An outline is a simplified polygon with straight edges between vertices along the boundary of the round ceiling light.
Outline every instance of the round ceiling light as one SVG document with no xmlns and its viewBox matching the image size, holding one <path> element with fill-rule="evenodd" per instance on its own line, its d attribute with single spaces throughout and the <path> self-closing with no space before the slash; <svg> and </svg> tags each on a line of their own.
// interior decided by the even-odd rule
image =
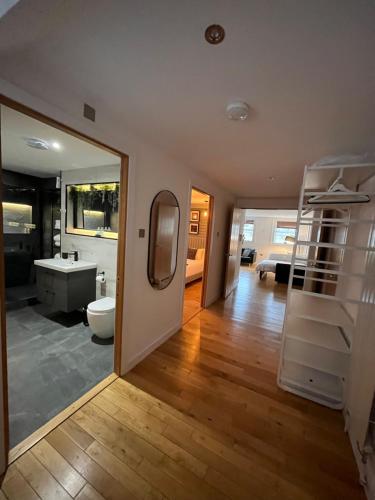
<svg viewBox="0 0 375 500">
<path fill-rule="evenodd" d="M 213 25 L 208 26 L 206 30 L 205 31 L 205 38 L 208 43 L 215 45 L 219 44 L 224 40 L 225 36 L 225 31 L 223 27 L 217 24 L 213 24 Z"/>
<path fill-rule="evenodd" d="M 48 150 L 49 148 L 49 144 L 45 141 L 41 139 L 33 138 L 25 138 L 26 144 L 30 147 L 35 149 L 44 150 Z"/>
<path fill-rule="evenodd" d="M 228 104 L 226 110 L 227 117 L 231 120 L 235 120 L 236 121 L 240 120 L 243 121 L 247 119 L 250 111 L 250 108 L 248 104 L 244 102 L 240 101 L 236 101 Z"/>
</svg>

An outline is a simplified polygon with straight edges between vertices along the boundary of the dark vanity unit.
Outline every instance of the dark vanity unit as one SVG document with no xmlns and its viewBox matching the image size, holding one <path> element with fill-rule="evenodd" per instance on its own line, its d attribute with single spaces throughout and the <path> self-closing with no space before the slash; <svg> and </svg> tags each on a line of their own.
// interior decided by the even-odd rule
<svg viewBox="0 0 375 500">
<path fill-rule="evenodd" d="M 96 301 L 96 264 L 83 261 L 73 262 L 62 259 L 44 259 L 39 261 L 35 261 L 37 286 L 37 297 L 40 302 L 45 305 L 52 311 L 60 311 L 68 313 L 87 306 L 91 302 Z"/>
</svg>

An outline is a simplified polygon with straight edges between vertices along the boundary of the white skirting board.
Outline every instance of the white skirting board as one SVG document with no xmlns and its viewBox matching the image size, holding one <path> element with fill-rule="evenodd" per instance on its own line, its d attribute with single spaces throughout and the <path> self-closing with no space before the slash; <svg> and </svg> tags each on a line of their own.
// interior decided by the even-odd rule
<svg viewBox="0 0 375 500">
<path fill-rule="evenodd" d="M 180 323 L 173 327 L 163 334 L 146 348 L 142 351 L 129 360 L 125 361 L 125 369 L 123 376 L 132 369 L 144 359 L 172 336 L 176 333 L 182 328 L 182 324 Z"/>
</svg>

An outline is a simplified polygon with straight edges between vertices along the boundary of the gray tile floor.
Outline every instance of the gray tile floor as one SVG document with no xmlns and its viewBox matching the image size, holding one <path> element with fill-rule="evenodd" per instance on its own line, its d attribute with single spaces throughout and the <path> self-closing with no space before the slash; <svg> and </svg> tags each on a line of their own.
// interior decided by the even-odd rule
<svg viewBox="0 0 375 500">
<path fill-rule="evenodd" d="M 99 345 L 92 342 L 90 329 L 81 323 L 67 328 L 40 314 L 40 306 L 28 306 L 7 312 L 8 374 L 10 431 L 10 446 L 13 447 L 89 390 L 113 371 L 113 345 Z"/>
</svg>

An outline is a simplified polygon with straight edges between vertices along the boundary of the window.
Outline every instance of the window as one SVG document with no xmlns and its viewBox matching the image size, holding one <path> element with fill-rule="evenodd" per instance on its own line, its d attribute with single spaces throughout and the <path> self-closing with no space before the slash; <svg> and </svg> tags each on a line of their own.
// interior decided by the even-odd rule
<svg viewBox="0 0 375 500">
<path fill-rule="evenodd" d="M 244 241 L 248 242 L 252 242 L 253 241 L 254 233 L 254 220 L 246 220 L 244 224 L 243 231 Z"/>
<path fill-rule="evenodd" d="M 296 221 L 277 221 L 273 234 L 273 243 L 276 244 L 293 243 L 296 236 Z M 287 239 L 285 238 L 290 237 Z"/>
</svg>

